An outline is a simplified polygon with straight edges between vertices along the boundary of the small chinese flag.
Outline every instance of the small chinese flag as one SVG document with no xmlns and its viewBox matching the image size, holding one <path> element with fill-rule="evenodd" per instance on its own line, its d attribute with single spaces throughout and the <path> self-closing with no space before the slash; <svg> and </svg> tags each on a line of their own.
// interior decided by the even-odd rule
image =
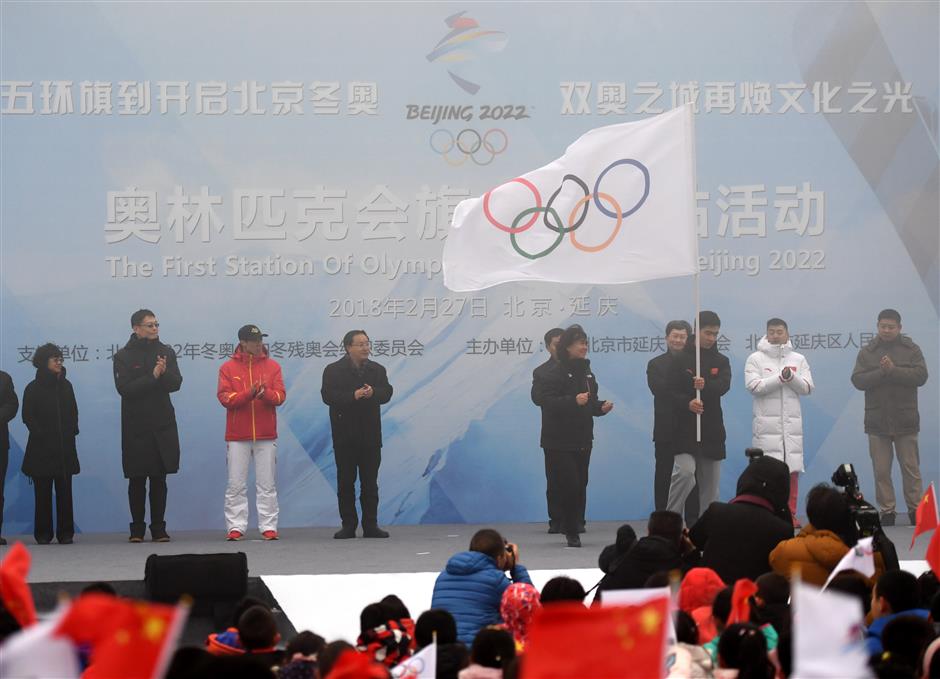
<svg viewBox="0 0 940 679">
<path fill-rule="evenodd" d="M 99 594 L 86 594 L 74 601 L 56 629 L 56 635 L 69 637 L 78 644 L 91 644 L 91 663 L 83 675 L 83 679 L 113 677 L 149 679 L 162 676 L 188 613 L 188 607 L 162 605 Z"/>
<path fill-rule="evenodd" d="M 938 507 L 933 483 L 931 483 L 918 506 L 916 510 L 916 516 L 914 532 L 912 537 L 911 550 L 917 537 L 918 536 L 932 529 L 936 529 L 940 523 L 940 518 L 938 518 Z"/>
<path fill-rule="evenodd" d="M 20 542 L 16 542 L 0 564 L 0 599 L 5 607 L 23 628 L 34 624 L 37 620 L 33 598 L 26 578 L 30 568 L 31 556 L 25 546 Z"/>
<path fill-rule="evenodd" d="M 523 679 L 605 679 L 646 679 L 659 678 L 665 676 L 665 654 L 670 602 L 668 597 L 661 597 L 636 606 L 585 607 L 580 604 L 554 604 L 544 607 L 534 620 L 528 638 L 522 672 Z"/>
<path fill-rule="evenodd" d="M 940 530 L 935 530 L 927 549 L 926 555 L 926 559 L 931 568 L 938 578 L 940 578 Z"/>
</svg>

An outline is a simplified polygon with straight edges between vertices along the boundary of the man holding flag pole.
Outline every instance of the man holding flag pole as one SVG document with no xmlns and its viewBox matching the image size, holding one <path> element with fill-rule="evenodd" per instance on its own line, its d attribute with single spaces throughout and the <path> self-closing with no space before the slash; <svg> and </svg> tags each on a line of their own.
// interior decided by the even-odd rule
<svg viewBox="0 0 940 679">
<path fill-rule="evenodd" d="M 639 121 L 595 128 L 574 141 L 561 157 L 544 166 L 504 182 L 479 197 L 464 200 L 456 207 L 443 254 L 444 283 L 448 289 L 459 292 L 475 291 L 514 281 L 544 281 L 573 284 L 622 284 L 680 276 L 695 275 L 695 316 L 699 317 L 698 242 L 696 226 L 694 118 L 691 105 Z M 717 472 L 703 497 L 710 502 L 717 496 Z M 695 376 L 701 375 L 698 337 L 694 345 Z M 700 432 L 701 412 L 694 412 L 697 428 Z M 730 381 L 730 367 L 720 375 Z"/>
</svg>

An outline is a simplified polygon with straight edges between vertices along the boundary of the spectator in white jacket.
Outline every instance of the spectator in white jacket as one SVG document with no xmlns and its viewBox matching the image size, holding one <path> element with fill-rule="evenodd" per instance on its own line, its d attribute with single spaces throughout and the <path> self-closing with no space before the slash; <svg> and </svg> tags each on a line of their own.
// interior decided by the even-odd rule
<svg viewBox="0 0 940 679">
<path fill-rule="evenodd" d="M 795 526 L 799 525 L 796 518 L 799 473 L 804 470 L 803 453 L 803 434 L 800 397 L 811 393 L 814 385 L 809 366 L 804 356 L 794 351 L 789 339 L 787 323 L 782 319 L 772 318 L 767 323 L 766 335 L 758 341 L 758 350 L 748 357 L 745 368 L 745 385 L 754 397 L 753 408 L 752 445 L 763 450 L 764 454 L 787 463 L 790 473 L 790 487 L 789 506 Z"/>
</svg>

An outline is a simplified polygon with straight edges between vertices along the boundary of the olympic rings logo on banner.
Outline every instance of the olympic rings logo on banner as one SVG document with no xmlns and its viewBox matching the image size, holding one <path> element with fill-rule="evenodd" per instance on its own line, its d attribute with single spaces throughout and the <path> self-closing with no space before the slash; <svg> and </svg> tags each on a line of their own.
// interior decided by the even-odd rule
<svg viewBox="0 0 940 679">
<path fill-rule="evenodd" d="M 573 247 L 583 252 L 594 253 L 604 250 L 612 244 L 622 227 L 623 219 L 633 214 L 645 203 L 650 191 L 650 175 L 646 165 L 634 159 L 621 159 L 612 163 L 599 174 L 591 191 L 585 181 L 573 174 L 566 174 L 544 207 L 537 187 L 527 179 L 517 177 L 487 192 L 483 199 L 483 212 L 489 222 L 496 228 L 509 234 L 512 246 L 519 255 L 534 260 L 547 256 L 558 247 L 567 233 Z M 625 211 L 615 197 L 600 190 L 602 180 L 612 169 L 625 165 L 634 167 L 642 173 L 644 182 L 643 194 L 633 206 Z M 490 208 L 490 196 L 494 190 L 511 183 L 518 183 L 530 190 L 535 200 L 535 207 L 528 208 L 519 213 L 508 226 L 498 221 L 492 214 Z M 603 215 L 616 220 L 613 229 L 607 240 L 595 245 L 587 245 L 579 241 L 576 233 L 585 220 L 592 203 Z M 531 228 L 538 220 L 540 214 L 544 215 L 542 219 L 544 226 L 558 234 L 553 243 L 540 252 L 530 253 L 523 250 L 517 241 L 517 235 Z M 564 226 L 561 218 L 552 205 L 568 181 L 577 185 L 584 194 L 575 204 L 568 216 L 568 227 Z"/>
<path fill-rule="evenodd" d="M 496 156 L 505 152 L 509 144 L 508 134 L 500 128 L 491 128 L 482 135 L 473 128 L 465 128 L 455 135 L 448 130 L 442 129 L 435 130 L 429 137 L 429 143 L 432 150 L 443 157 L 448 164 L 456 167 L 464 164 L 468 158 L 478 165 L 483 166 L 491 164 Z M 450 157 L 450 152 L 456 148 L 455 158 Z M 479 152 L 485 159 L 481 161 L 477 156 Z M 485 153 L 490 154 L 487 159 Z"/>
</svg>

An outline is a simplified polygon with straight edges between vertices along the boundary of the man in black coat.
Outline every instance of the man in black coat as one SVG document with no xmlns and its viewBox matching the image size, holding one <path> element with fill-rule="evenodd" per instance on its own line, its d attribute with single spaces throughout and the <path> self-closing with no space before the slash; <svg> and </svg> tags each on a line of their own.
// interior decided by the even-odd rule
<svg viewBox="0 0 940 679">
<path fill-rule="evenodd" d="M 690 530 L 691 541 L 702 554 L 700 566 L 714 569 L 726 584 L 732 585 L 737 579 L 746 577 L 753 580 L 772 569 L 767 558 L 780 541 L 793 538 L 792 518 L 788 507 L 789 489 L 789 469 L 785 463 L 770 457 L 758 457 L 750 462 L 738 479 L 736 497 L 728 503 L 713 503 Z"/>
<path fill-rule="evenodd" d="M 557 487 L 559 482 L 557 465 L 551 464 L 551 458 L 547 455 L 543 455 L 545 464 L 546 486 L 546 496 L 549 519 L 549 526 L 548 533 L 553 534 L 561 533 L 561 510 Z M 544 336 L 544 345 L 550 356 L 546 361 L 533 370 L 533 383 L 530 395 L 534 403 L 538 406 L 536 392 L 537 384 L 540 380 L 544 380 L 547 372 L 557 361 L 555 352 L 559 339 L 563 333 L 563 329 L 555 327 L 548 331 Z M 583 533 L 585 523 L 584 518 L 585 508 L 582 503 L 580 515 L 580 529 Z M 544 430 L 546 418 L 550 416 L 541 407 L 542 426 Z"/>
<path fill-rule="evenodd" d="M 384 367 L 369 359 L 371 345 L 368 335 L 362 330 L 352 330 L 345 334 L 343 341 L 345 355 L 324 369 L 320 396 L 329 407 L 333 443 L 337 472 L 337 495 L 342 527 L 333 537 L 337 539 L 355 538 L 359 521 L 355 503 L 355 482 L 358 473 L 360 483 L 360 502 L 362 513 L 363 538 L 386 538 L 390 535 L 378 526 L 378 490 L 377 479 L 381 458 L 382 435 L 381 429 L 380 406 L 390 401 L 393 392 Z"/>
<path fill-rule="evenodd" d="M 698 486 L 699 510 L 704 510 L 718 498 L 721 460 L 725 458 L 725 442 L 726 436 L 720 398 L 729 391 L 731 384 L 731 372 L 729 359 L 718 351 L 717 342 L 720 331 L 720 319 L 714 311 L 703 311 L 699 313 L 698 326 L 702 370 L 697 374 L 694 336 L 690 338 L 685 349 L 674 362 L 672 374 L 673 405 L 677 420 L 676 452 L 666 509 L 680 513 L 694 487 Z M 701 441 L 697 441 L 697 418 L 701 415 Z"/>
<path fill-rule="evenodd" d="M 121 397 L 122 459 L 124 475 L 129 479 L 129 502 L 132 521 L 130 525 L 130 542 L 140 543 L 144 539 L 146 486 L 148 478 L 150 487 L 150 531 L 153 542 L 166 542 L 170 540 L 164 519 L 167 495 L 166 475 L 179 470 L 180 448 L 175 412 L 169 394 L 180 389 L 182 380 L 174 350 L 159 340 L 159 323 L 150 309 L 140 309 L 131 316 L 133 333 L 124 348 L 116 353 L 113 360 L 115 385 Z"/>
<path fill-rule="evenodd" d="M 9 431 L 8 424 L 15 416 L 18 410 L 19 404 L 10 375 L 4 371 L 0 371 L 0 546 L 8 544 L 2 536 L 3 513 L 4 503 L 4 487 L 9 455 Z"/>
<path fill-rule="evenodd" d="M 655 465 L 654 472 L 654 510 L 665 510 L 676 451 L 676 442 L 678 423 L 674 407 L 672 384 L 672 376 L 675 360 L 684 351 L 689 336 L 692 332 L 691 326 L 684 320 L 673 320 L 666 324 L 665 332 L 666 352 L 650 360 L 647 365 L 647 379 L 649 388 L 654 397 L 654 429 L 653 433 Z M 685 503 L 685 513 L 687 521 L 692 524 L 698 515 L 698 493 L 690 493 Z"/>
<path fill-rule="evenodd" d="M 678 570 L 684 573 L 696 564 L 694 550 L 684 530 L 682 517 L 676 513 L 668 511 L 655 511 L 649 516 L 647 536 L 639 539 L 601 581 L 598 587 L 599 592 L 604 590 L 635 589 L 644 588 L 649 577 L 657 573 Z"/>
</svg>

